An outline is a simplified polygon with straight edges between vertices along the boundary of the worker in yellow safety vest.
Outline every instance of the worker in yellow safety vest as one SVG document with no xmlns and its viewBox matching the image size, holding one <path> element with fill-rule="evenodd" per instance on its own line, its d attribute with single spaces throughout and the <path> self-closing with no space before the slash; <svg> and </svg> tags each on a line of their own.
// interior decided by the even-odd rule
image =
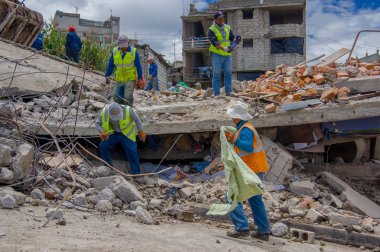
<svg viewBox="0 0 380 252">
<path fill-rule="evenodd" d="M 127 36 L 121 35 L 118 40 L 118 47 L 114 48 L 110 57 L 107 69 L 105 74 L 106 78 L 106 83 L 109 84 L 110 82 L 110 77 L 116 67 L 115 77 L 116 85 L 114 91 L 114 101 L 120 104 L 123 104 L 131 106 L 133 105 L 133 94 L 136 82 L 136 78 L 139 82 L 142 81 L 142 69 L 138 53 L 136 48 L 129 45 L 129 41 Z"/>
<path fill-rule="evenodd" d="M 259 135 L 253 125 L 248 121 L 253 118 L 249 112 L 249 105 L 243 102 L 236 102 L 232 107 L 227 110 L 227 114 L 232 118 L 233 122 L 236 126 L 237 132 L 234 134 L 228 131 L 225 133 L 228 141 L 234 145 L 234 149 L 238 155 L 255 174 L 262 180 L 263 180 L 265 172 L 269 171 L 269 166 L 266 157 L 262 142 Z M 262 195 L 257 195 L 248 199 L 252 212 L 255 224 L 257 225 L 258 229 L 257 233 L 252 234 L 252 237 L 264 240 L 269 240 L 270 226 L 269 221 L 266 213 L 265 206 L 262 199 Z M 245 216 L 243 207 L 241 203 L 238 203 L 237 207 L 230 213 L 230 217 L 235 226 L 235 230 L 226 232 L 228 236 L 237 238 L 240 237 L 249 236 L 249 227 L 247 217 Z"/>
<path fill-rule="evenodd" d="M 121 144 L 128 159 L 132 174 L 136 174 L 140 173 L 140 166 L 139 157 L 137 149 L 136 136 L 138 135 L 141 141 L 145 142 L 146 136 L 145 132 L 142 129 L 141 121 L 134 109 L 128 106 L 121 105 L 116 103 L 114 103 L 105 106 L 99 116 L 96 122 L 96 128 L 99 132 L 101 141 L 99 147 L 101 158 L 112 166 L 112 161 L 109 153 L 117 144 Z"/>
<path fill-rule="evenodd" d="M 232 91 L 232 61 L 231 54 L 228 48 L 235 37 L 229 25 L 225 24 L 223 12 L 218 11 L 218 12 L 214 14 L 214 22 L 208 30 L 208 37 L 211 43 L 209 50 L 211 54 L 212 67 L 213 73 L 212 83 L 213 93 L 214 96 L 220 96 L 220 90 L 222 71 L 224 71 L 224 78 L 225 92 L 227 96 L 230 96 Z"/>
</svg>

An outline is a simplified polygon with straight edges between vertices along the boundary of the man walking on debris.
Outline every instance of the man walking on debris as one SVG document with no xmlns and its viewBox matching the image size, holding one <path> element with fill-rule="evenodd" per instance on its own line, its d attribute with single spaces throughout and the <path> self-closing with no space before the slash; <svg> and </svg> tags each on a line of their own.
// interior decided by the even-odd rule
<svg viewBox="0 0 380 252">
<path fill-rule="evenodd" d="M 136 79 L 136 70 L 138 82 L 142 80 L 142 70 L 138 52 L 136 48 L 130 46 L 129 43 L 128 37 L 124 35 L 121 35 L 118 40 L 118 47 L 115 47 L 109 59 L 109 61 L 105 76 L 106 76 L 106 83 L 109 84 L 110 80 L 109 78 L 113 72 L 116 66 L 115 80 L 117 84 L 114 90 L 114 101 L 120 104 L 124 104 L 129 106 L 133 106 L 133 92 L 135 87 Z"/>
<path fill-rule="evenodd" d="M 149 72 L 148 81 L 147 85 L 145 89 L 147 91 L 154 89 L 155 91 L 159 91 L 158 78 L 158 67 L 153 58 L 151 56 L 149 59 L 148 57 L 149 68 Z"/>
<path fill-rule="evenodd" d="M 75 28 L 74 26 L 70 26 L 69 28 L 69 32 L 66 37 L 65 47 L 66 49 L 66 56 L 68 60 L 72 60 L 77 63 L 79 62 L 79 55 L 82 47 L 82 43 L 79 37 L 75 32 Z"/>
<path fill-rule="evenodd" d="M 270 169 L 269 168 L 266 157 L 260 137 L 252 124 L 247 121 L 253 118 L 249 112 L 249 105 L 242 102 L 238 102 L 227 110 L 227 114 L 232 118 L 233 122 L 236 126 L 237 132 L 234 134 L 227 131 L 226 136 L 227 140 L 234 145 L 234 149 L 238 155 L 257 176 L 263 181 L 264 173 Z M 258 229 L 257 233 L 252 234 L 252 237 L 264 240 L 269 240 L 270 224 L 266 213 L 265 206 L 262 199 L 262 195 L 256 195 L 247 200 L 251 208 L 255 224 L 257 225 Z M 249 236 L 249 229 L 247 217 L 245 215 L 242 203 L 238 203 L 237 207 L 230 213 L 230 217 L 235 226 L 235 230 L 226 232 L 229 237 L 244 237 Z"/>
<path fill-rule="evenodd" d="M 214 14 L 214 21 L 208 31 L 208 37 L 211 43 L 209 51 L 210 51 L 213 71 L 213 77 L 212 82 L 213 92 L 214 96 L 220 96 L 220 89 L 222 72 L 224 69 L 224 76 L 225 92 L 227 96 L 230 96 L 232 91 L 232 61 L 231 54 L 232 53 L 228 52 L 231 41 L 233 41 L 235 37 L 229 25 L 224 23 L 224 16 L 222 12 L 218 11 L 218 12 Z"/>
<path fill-rule="evenodd" d="M 112 166 L 112 161 L 109 153 L 117 144 L 121 143 L 130 165 L 132 174 L 140 174 L 140 165 L 138 152 L 137 150 L 136 135 L 138 135 L 141 141 L 145 142 L 146 135 L 142 128 L 141 120 L 136 113 L 133 108 L 115 103 L 112 104 L 105 106 L 99 116 L 96 122 L 96 128 L 100 133 L 100 137 L 101 141 L 99 146 L 101 157 L 102 159 Z"/>
</svg>

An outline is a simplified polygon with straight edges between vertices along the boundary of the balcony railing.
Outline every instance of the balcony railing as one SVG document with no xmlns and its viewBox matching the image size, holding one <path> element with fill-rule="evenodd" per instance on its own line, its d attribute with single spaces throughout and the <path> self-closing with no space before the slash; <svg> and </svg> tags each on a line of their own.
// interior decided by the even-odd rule
<svg viewBox="0 0 380 252">
<path fill-rule="evenodd" d="M 210 42 L 207 38 L 203 37 L 204 38 L 194 38 L 187 40 L 183 40 L 183 48 L 184 50 L 199 49 L 208 49 L 210 46 Z"/>
</svg>

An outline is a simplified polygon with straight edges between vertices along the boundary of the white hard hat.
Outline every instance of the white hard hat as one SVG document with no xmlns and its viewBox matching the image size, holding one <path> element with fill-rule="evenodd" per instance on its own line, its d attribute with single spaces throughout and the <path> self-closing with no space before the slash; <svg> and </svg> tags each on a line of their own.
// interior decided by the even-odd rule
<svg viewBox="0 0 380 252">
<path fill-rule="evenodd" d="M 227 110 L 226 114 L 232 118 L 234 118 L 244 120 L 244 121 L 252 119 L 253 117 L 249 112 L 249 104 L 243 102 L 237 101 L 234 105 Z"/>
</svg>

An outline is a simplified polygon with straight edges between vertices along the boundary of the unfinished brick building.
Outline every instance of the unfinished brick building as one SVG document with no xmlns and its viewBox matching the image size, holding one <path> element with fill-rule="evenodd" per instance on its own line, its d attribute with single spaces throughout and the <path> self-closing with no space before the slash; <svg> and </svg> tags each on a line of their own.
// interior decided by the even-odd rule
<svg viewBox="0 0 380 252">
<path fill-rule="evenodd" d="M 189 14 L 182 17 L 183 23 L 183 37 L 184 75 L 184 80 L 190 83 L 195 81 L 210 82 L 210 78 L 212 73 L 210 56 L 208 51 L 210 43 L 207 38 L 207 31 L 213 20 L 213 14 L 216 10 L 220 10 L 224 12 L 226 21 L 232 28 L 235 34 L 244 37 L 242 42 L 233 54 L 233 79 L 242 80 L 247 80 L 254 79 L 264 72 L 275 68 L 275 66 L 283 64 L 294 65 L 303 61 L 306 59 L 306 47 L 305 43 L 306 33 L 306 16 L 305 12 L 306 4 L 306 0 L 222 0 L 214 4 L 210 4 L 209 8 L 205 12 L 200 12 L 191 5 Z"/>
</svg>

